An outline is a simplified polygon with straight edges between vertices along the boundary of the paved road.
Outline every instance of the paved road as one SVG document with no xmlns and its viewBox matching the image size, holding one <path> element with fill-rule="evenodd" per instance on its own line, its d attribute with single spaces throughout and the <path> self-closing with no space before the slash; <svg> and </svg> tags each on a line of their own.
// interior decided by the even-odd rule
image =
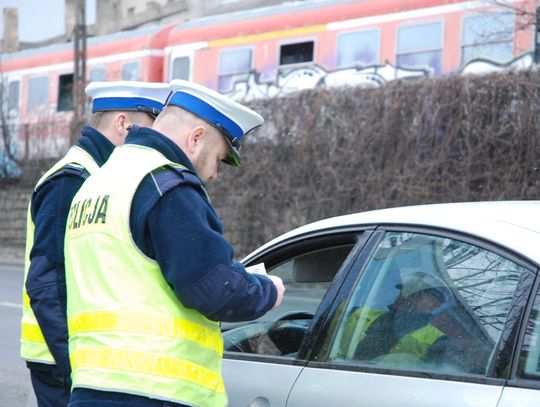
<svg viewBox="0 0 540 407">
<path fill-rule="evenodd" d="M 29 396 L 32 392 L 28 371 L 23 360 L 19 356 L 20 323 L 21 311 L 21 288 L 23 273 L 21 265 L 8 265 L 0 263 L 0 407 L 26 407 L 29 402 Z"/>
</svg>

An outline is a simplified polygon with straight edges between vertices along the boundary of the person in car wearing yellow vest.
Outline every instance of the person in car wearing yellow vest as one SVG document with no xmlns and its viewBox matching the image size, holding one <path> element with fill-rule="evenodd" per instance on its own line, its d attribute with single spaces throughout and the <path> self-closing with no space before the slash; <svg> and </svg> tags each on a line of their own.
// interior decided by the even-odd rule
<svg viewBox="0 0 540 407">
<path fill-rule="evenodd" d="M 376 360 L 377 364 L 386 364 L 393 367 L 402 366 L 412 367 L 418 366 L 427 359 L 434 356 L 433 352 L 438 349 L 436 342 L 447 339 L 444 333 L 432 322 L 434 318 L 453 305 L 453 296 L 450 290 L 440 278 L 430 273 L 420 272 L 412 272 L 402 276 L 401 294 L 395 302 L 390 306 L 388 311 L 376 309 L 361 308 L 354 311 L 344 328 L 347 333 L 342 336 L 357 343 L 354 354 L 349 356 L 356 360 Z M 351 335 L 356 326 L 360 327 L 360 332 L 355 334 L 356 339 Z M 350 348 L 350 344 L 343 340 L 342 349 Z"/>
<path fill-rule="evenodd" d="M 216 92 L 191 82 L 176 80 L 171 82 L 171 96 L 152 128 L 135 127 L 131 129 L 124 145 L 117 147 L 106 164 L 88 178 L 73 200 L 66 232 L 66 272 L 68 301 L 69 345 L 73 385 L 70 406 L 226 406 L 227 398 L 221 372 L 223 345 L 219 321 L 254 320 L 280 304 L 285 289 L 280 278 L 247 273 L 243 265 L 234 260 L 234 250 L 224 237 L 221 223 L 205 191 L 205 182 L 217 179 L 219 162 L 240 166 L 239 143 L 247 133 L 264 122 L 260 115 Z"/>
<path fill-rule="evenodd" d="M 21 340 L 21 356 L 25 359 L 30 370 L 32 384 L 39 406 L 66 406 L 69 400 L 70 388 L 70 370 L 66 313 L 66 294 L 64 268 L 64 238 L 66 221 L 72 199 L 86 177 L 106 161 L 116 145 L 123 143 L 129 127 L 134 124 L 151 125 L 163 106 L 170 91 L 168 84 L 135 82 L 93 82 L 86 89 L 86 94 L 93 98 L 92 113 L 89 124 L 83 128 L 81 137 L 62 159 L 52 166 L 39 180 L 32 195 L 28 212 L 25 280 Z"/>
</svg>

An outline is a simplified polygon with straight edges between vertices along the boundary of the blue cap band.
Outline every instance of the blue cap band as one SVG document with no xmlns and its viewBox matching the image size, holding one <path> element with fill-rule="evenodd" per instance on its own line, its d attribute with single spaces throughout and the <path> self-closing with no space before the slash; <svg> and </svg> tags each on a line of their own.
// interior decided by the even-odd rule
<svg viewBox="0 0 540 407">
<path fill-rule="evenodd" d="M 97 98 L 93 100 L 92 112 L 118 110 L 139 110 L 140 106 L 147 108 L 155 109 L 159 111 L 163 111 L 163 104 L 154 100 L 145 98 L 131 97 L 106 97 L 104 98 Z"/>
<path fill-rule="evenodd" d="M 190 94 L 179 91 L 174 93 L 167 103 L 180 107 L 194 114 L 207 121 L 218 129 L 223 129 L 235 138 L 239 139 L 245 134 L 241 127 L 228 117 L 204 101 Z"/>
</svg>

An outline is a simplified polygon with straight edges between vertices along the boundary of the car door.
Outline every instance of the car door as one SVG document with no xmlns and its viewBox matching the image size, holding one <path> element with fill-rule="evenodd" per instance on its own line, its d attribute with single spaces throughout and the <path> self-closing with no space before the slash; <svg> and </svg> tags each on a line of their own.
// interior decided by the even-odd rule
<svg viewBox="0 0 540 407">
<path fill-rule="evenodd" d="M 281 306 L 255 321 L 239 324 L 222 324 L 224 347 L 223 375 L 231 406 L 285 406 L 290 389 L 306 363 L 306 345 L 314 336 L 313 332 L 317 329 L 317 322 L 323 320 L 322 313 L 326 310 L 348 270 L 367 239 L 369 232 L 351 229 L 344 231 L 320 231 L 282 241 L 249 261 L 248 266 L 263 262 L 269 274 L 279 275 L 283 280 L 286 290 Z"/>
<path fill-rule="evenodd" d="M 379 229 L 364 248 L 371 253 L 359 256 L 336 298 L 321 329 L 308 362 L 296 381 L 289 395 L 287 407 L 357 406 L 368 407 L 462 407 L 495 407 L 501 395 L 511 361 L 511 352 L 525 304 L 522 298 L 530 292 L 534 278 L 533 267 L 510 253 L 480 241 L 442 231 L 406 228 Z"/>
<path fill-rule="evenodd" d="M 540 405 L 540 290 L 538 286 L 539 281 L 535 290 L 535 294 L 533 298 L 532 306 L 523 324 L 522 332 L 520 342 L 520 349 L 516 353 L 517 357 L 514 362 L 514 367 L 512 370 L 512 377 L 504 388 L 499 402 L 498 407 L 531 407 Z"/>
</svg>

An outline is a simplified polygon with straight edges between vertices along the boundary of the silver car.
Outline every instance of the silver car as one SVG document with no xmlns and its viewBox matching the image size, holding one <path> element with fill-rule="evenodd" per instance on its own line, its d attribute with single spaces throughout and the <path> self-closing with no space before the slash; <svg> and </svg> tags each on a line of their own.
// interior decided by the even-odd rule
<svg viewBox="0 0 540 407">
<path fill-rule="evenodd" d="M 264 263 L 268 272 L 282 277 L 287 289 L 282 305 L 258 320 L 243 324 L 223 324 L 225 346 L 224 375 L 231 407 L 304 407 L 353 406 L 432 407 L 536 407 L 540 405 L 540 294 L 538 272 L 540 261 L 540 201 L 439 204 L 387 209 L 327 219 L 296 229 L 269 242 L 242 260 L 248 266 Z"/>
</svg>

